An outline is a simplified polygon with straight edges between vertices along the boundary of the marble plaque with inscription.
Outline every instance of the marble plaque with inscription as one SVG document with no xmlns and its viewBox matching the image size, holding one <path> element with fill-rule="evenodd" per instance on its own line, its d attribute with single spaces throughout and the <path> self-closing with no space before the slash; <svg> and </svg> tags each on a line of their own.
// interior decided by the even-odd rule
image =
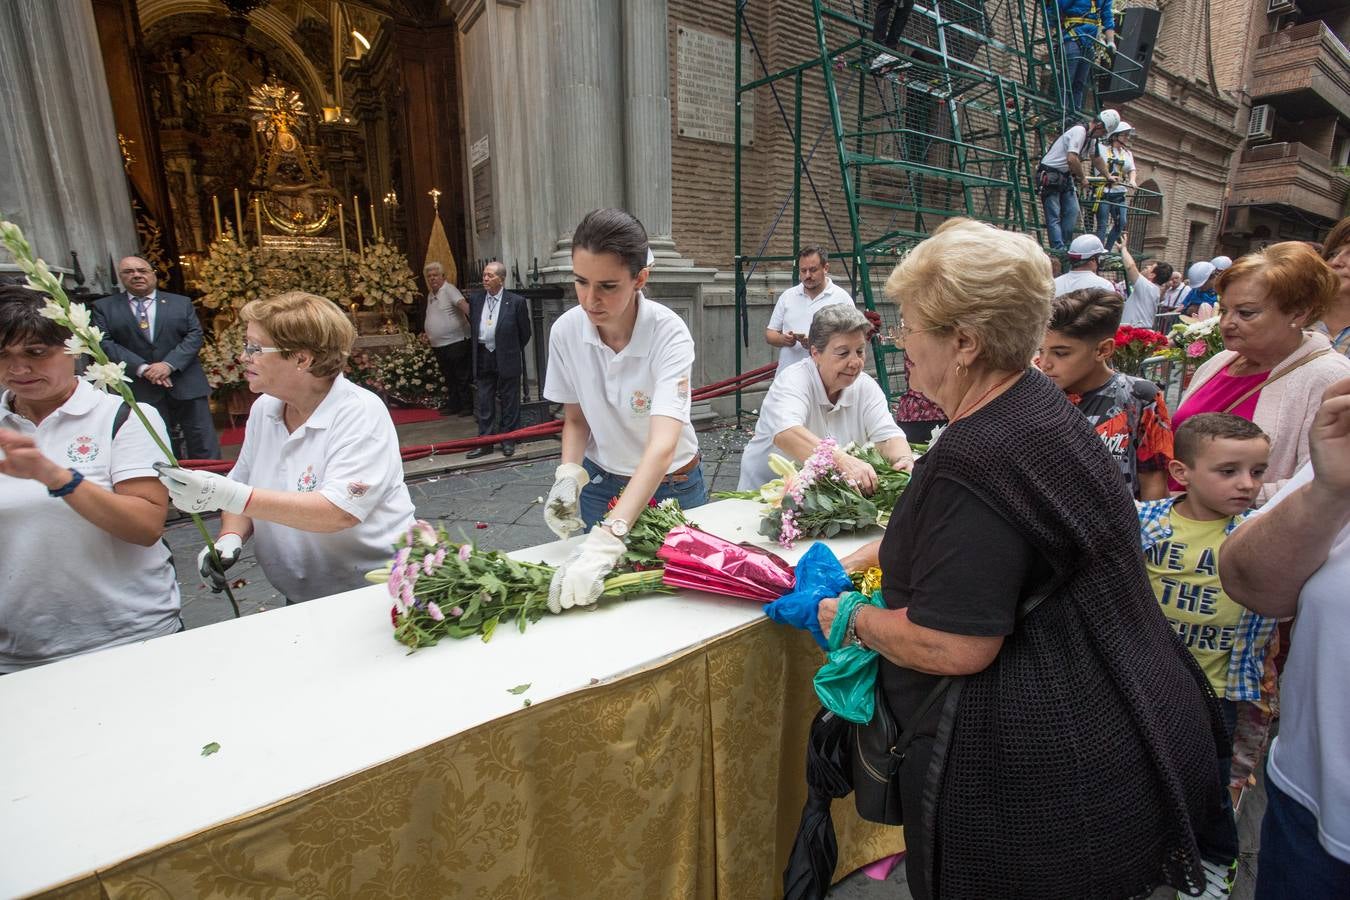
<svg viewBox="0 0 1350 900">
<path fill-rule="evenodd" d="M 730 144 L 734 142 L 736 90 L 735 75 L 735 47 L 733 38 L 690 28 L 682 25 L 677 27 L 677 128 L 680 136 L 701 140 Z M 753 94 L 748 93 L 742 96 L 742 145 L 750 145 L 753 134 Z M 742 44 L 742 65 L 748 67 L 753 58 L 748 44 Z"/>
<path fill-rule="evenodd" d="M 492 230 L 493 214 L 492 174 L 490 160 L 485 160 L 472 168 L 471 181 L 475 235 L 482 235 Z"/>
</svg>

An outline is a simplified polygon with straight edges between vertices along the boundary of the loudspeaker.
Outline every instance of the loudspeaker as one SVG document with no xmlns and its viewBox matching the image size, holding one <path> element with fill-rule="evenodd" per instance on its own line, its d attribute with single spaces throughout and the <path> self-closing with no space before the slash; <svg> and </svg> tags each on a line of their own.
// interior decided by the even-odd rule
<svg viewBox="0 0 1350 900">
<path fill-rule="evenodd" d="M 1139 98 L 1144 94 L 1161 17 L 1160 10 L 1139 7 L 1125 9 L 1118 20 L 1117 50 L 1112 59 L 1110 71 L 1098 76 L 1096 98 L 1099 107 L 1120 103 Z"/>
</svg>

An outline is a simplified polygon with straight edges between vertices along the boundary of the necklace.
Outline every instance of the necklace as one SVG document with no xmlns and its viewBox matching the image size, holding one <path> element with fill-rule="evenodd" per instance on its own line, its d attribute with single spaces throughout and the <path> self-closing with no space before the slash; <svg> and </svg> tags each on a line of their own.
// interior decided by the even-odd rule
<svg viewBox="0 0 1350 900">
<path fill-rule="evenodd" d="M 988 389 L 968 408 L 963 411 L 959 408 L 957 413 L 950 418 L 948 425 L 952 424 L 970 414 L 980 407 L 983 402 L 987 399 L 996 391 L 1005 386 L 1023 374 L 1022 372 L 1014 372 Z"/>
</svg>

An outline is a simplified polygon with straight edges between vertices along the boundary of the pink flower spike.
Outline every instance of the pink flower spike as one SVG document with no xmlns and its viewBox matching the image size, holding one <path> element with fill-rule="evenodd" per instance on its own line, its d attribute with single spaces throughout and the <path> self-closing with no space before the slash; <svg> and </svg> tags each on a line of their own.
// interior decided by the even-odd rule
<svg viewBox="0 0 1350 900">
<path fill-rule="evenodd" d="M 450 616 L 454 618 L 458 618 L 463 615 L 464 611 L 461 607 L 455 605 L 450 612 Z"/>
<path fill-rule="evenodd" d="M 457 554 L 460 560 L 466 562 L 471 558 L 472 552 L 472 547 L 468 544 L 461 544 L 458 550 Z"/>
<path fill-rule="evenodd" d="M 428 613 L 433 620 L 438 621 L 443 621 L 445 618 L 444 614 L 435 602 L 428 602 L 427 607 Z"/>
</svg>

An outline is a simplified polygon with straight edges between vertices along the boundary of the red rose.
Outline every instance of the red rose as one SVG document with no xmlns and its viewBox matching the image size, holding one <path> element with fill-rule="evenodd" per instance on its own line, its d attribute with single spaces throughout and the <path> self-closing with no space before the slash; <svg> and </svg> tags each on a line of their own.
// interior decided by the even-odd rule
<svg viewBox="0 0 1350 900">
<path fill-rule="evenodd" d="M 391 622 L 393 626 L 397 627 L 398 623 L 398 612 L 396 606 L 391 606 Z"/>
</svg>

